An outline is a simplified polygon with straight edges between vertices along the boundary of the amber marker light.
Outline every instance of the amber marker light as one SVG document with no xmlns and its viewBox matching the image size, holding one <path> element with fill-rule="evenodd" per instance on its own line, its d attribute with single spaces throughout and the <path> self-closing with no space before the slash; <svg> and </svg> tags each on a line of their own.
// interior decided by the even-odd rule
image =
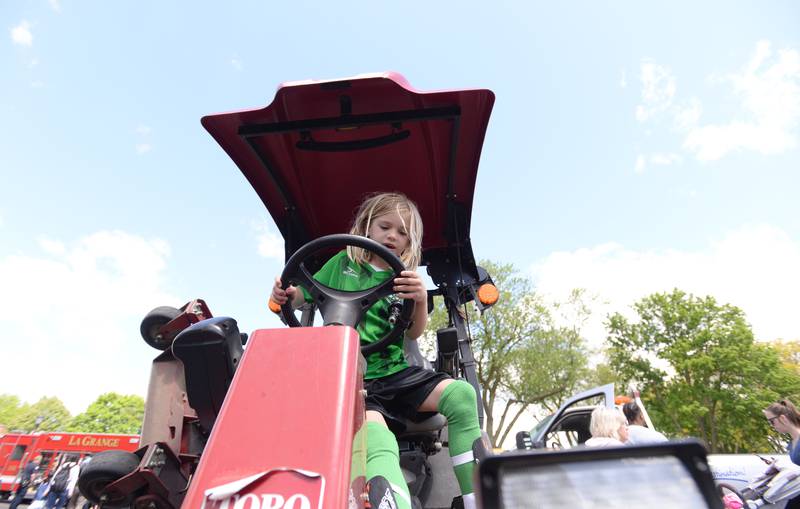
<svg viewBox="0 0 800 509">
<path fill-rule="evenodd" d="M 270 297 L 268 304 L 269 309 L 274 313 L 280 313 L 281 309 L 281 306 L 271 298 Z"/>
<path fill-rule="evenodd" d="M 485 283 L 478 288 L 477 293 L 479 299 L 482 304 L 487 305 L 492 305 L 496 303 L 499 298 L 499 291 L 493 284 Z"/>
</svg>

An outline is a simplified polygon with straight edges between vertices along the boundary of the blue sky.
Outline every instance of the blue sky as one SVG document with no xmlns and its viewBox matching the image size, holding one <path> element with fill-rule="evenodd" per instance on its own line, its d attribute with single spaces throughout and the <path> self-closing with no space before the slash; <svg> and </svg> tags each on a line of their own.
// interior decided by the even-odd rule
<svg viewBox="0 0 800 509">
<path fill-rule="evenodd" d="M 235 2 L 223 8 L 212 2 L 86 2 L 30 0 L 4 2 L 0 10 L 0 319 L 3 347 L 0 390 L 33 401 L 43 395 L 57 395 L 76 413 L 106 390 L 144 394 L 152 351 L 138 337 L 138 321 L 150 308 L 205 297 L 214 313 L 234 316 L 245 331 L 279 325 L 264 307 L 272 279 L 282 268 L 280 238 L 265 209 L 233 164 L 200 125 L 199 117 L 214 112 L 260 107 L 269 103 L 282 81 L 340 78 L 367 72 L 400 71 L 417 89 L 490 88 L 497 97 L 483 152 L 473 211 L 472 240 L 477 257 L 512 263 L 532 277 L 542 292 L 557 299 L 578 286 L 597 296 L 586 334 L 596 346 L 601 340 L 604 313 L 626 309 L 637 297 L 676 286 L 742 306 L 761 340 L 800 338 L 796 320 L 800 279 L 800 151 L 800 9 L 795 2 L 570 2 L 387 2 Z"/>
</svg>

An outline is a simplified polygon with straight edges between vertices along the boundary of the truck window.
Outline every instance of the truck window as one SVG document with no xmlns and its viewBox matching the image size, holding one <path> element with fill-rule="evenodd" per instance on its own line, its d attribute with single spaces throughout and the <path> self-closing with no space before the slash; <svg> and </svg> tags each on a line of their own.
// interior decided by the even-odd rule
<svg viewBox="0 0 800 509">
<path fill-rule="evenodd" d="M 25 451 L 27 447 L 26 445 L 16 445 L 13 450 L 11 455 L 10 460 L 14 461 L 18 461 L 22 459 Z"/>
<path fill-rule="evenodd" d="M 578 435 L 574 430 L 555 430 L 547 434 L 545 442 L 548 449 L 567 449 L 575 446 L 579 444 Z"/>
<path fill-rule="evenodd" d="M 574 447 L 583 443 L 591 437 L 589 430 L 589 424 L 591 417 L 591 412 L 592 408 L 579 408 L 567 413 L 561 417 L 559 421 L 547 434 L 545 440 L 546 447 L 553 449 L 562 449 Z"/>
</svg>

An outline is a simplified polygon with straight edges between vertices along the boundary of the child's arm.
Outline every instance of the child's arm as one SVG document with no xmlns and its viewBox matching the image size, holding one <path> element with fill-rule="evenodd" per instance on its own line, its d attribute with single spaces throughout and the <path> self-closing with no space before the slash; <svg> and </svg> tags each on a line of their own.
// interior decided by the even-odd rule
<svg viewBox="0 0 800 509">
<path fill-rule="evenodd" d="M 293 286 L 289 286 L 286 290 L 283 291 L 280 277 L 276 277 L 271 296 L 271 299 L 280 305 L 286 303 L 288 299 L 291 299 L 292 308 L 295 309 L 303 305 L 304 297 L 303 293 Z"/>
<path fill-rule="evenodd" d="M 409 299 L 413 299 L 415 303 L 415 309 L 412 317 L 413 323 L 406 333 L 406 337 L 415 340 L 422 335 L 426 327 L 428 318 L 427 309 L 427 291 L 422 280 L 416 272 L 412 271 L 403 271 L 400 278 L 395 278 L 393 289 L 400 298 Z"/>
</svg>

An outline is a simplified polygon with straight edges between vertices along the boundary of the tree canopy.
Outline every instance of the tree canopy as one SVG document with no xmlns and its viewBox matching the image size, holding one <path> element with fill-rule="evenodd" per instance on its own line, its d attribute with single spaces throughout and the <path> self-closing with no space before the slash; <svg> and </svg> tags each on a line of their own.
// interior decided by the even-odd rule
<svg viewBox="0 0 800 509">
<path fill-rule="evenodd" d="M 503 442 L 519 417 L 533 405 L 571 394 L 582 379 L 586 369 L 586 354 L 584 342 L 578 327 L 557 325 L 551 310 L 535 292 L 529 278 L 519 275 L 513 265 L 502 265 L 484 261 L 480 264 L 490 273 L 500 293 L 500 300 L 480 317 L 473 313 L 468 314 L 473 349 L 477 364 L 477 373 L 482 389 L 486 431 L 495 446 Z M 428 332 L 432 334 L 437 329 L 446 325 L 446 317 L 443 309 L 437 309 L 429 323 Z"/>
<path fill-rule="evenodd" d="M 89 407 L 86 411 L 76 416 L 67 427 L 66 431 L 104 433 L 140 433 L 144 412 L 144 400 L 138 395 L 122 395 L 111 392 L 100 395 Z"/>
<path fill-rule="evenodd" d="M 784 366 L 776 349 L 769 344 L 755 342 L 752 331 L 741 309 L 728 304 L 719 305 L 713 297 L 695 297 L 677 289 L 669 293 L 652 294 L 634 304 L 637 321 L 630 321 L 619 313 L 610 316 L 607 323 L 610 365 L 624 381 L 638 384 L 650 415 L 662 431 L 672 436 L 695 436 L 705 441 L 712 452 L 732 453 L 762 451 L 774 447 L 769 428 L 761 413 L 762 409 L 780 397 L 799 393 L 800 387 L 798 377 Z"/>
<path fill-rule="evenodd" d="M 13 412 L 10 424 L 7 426 L 9 430 L 17 430 L 26 432 L 37 431 L 63 431 L 66 425 L 71 419 L 70 413 L 58 397 L 43 397 L 33 404 L 24 403 Z"/>
<path fill-rule="evenodd" d="M 0 424 L 8 429 L 12 429 L 12 425 L 15 420 L 20 409 L 20 401 L 17 396 L 8 394 L 0 394 Z"/>
</svg>

